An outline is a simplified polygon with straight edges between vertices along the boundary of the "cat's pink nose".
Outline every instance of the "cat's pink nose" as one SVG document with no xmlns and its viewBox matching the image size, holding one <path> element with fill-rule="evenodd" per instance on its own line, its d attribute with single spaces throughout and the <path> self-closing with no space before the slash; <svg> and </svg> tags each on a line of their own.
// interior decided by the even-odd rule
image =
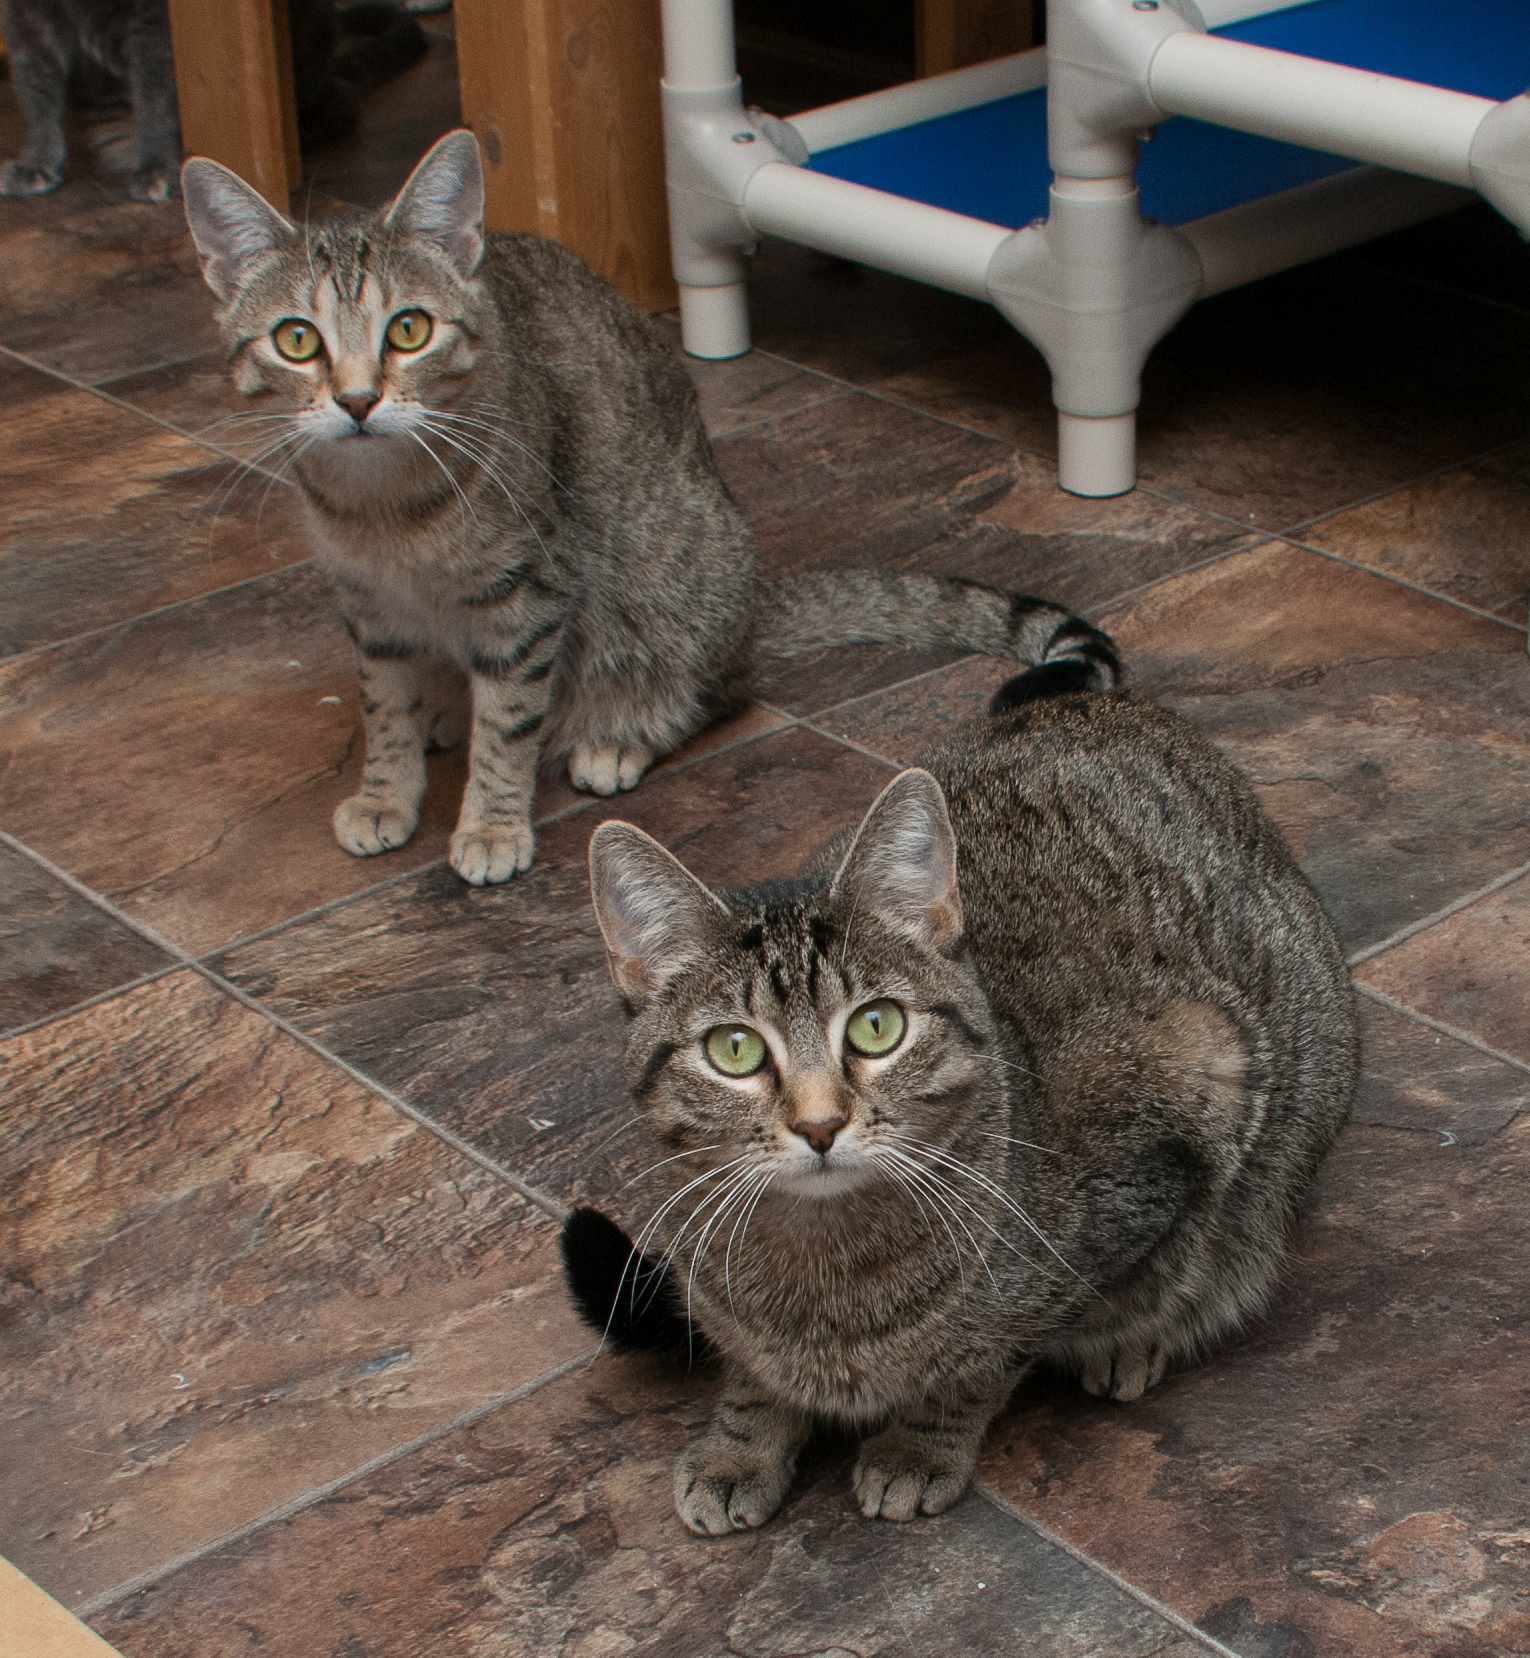
<svg viewBox="0 0 1530 1658">
<path fill-rule="evenodd" d="M 335 393 L 333 400 L 347 412 L 354 419 L 358 426 L 364 424 L 370 412 L 380 400 L 380 394 L 373 392 Z"/>
<path fill-rule="evenodd" d="M 804 1139 L 812 1150 L 821 1156 L 827 1154 L 840 1130 L 846 1126 L 848 1119 L 842 1116 L 794 1122 L 789 1125 L 791 1131 Z"/>
</svg>

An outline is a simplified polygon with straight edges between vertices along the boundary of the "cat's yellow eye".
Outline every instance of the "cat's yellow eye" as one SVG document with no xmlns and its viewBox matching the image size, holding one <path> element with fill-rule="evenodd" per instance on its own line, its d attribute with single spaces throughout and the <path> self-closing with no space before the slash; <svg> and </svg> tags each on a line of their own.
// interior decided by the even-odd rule
<svg viewBox="0 0 1530 1658">
<path fill-rule="evenodd" d="M 864 1005 L 853 1012 L 846 1025 L 845 1036 L 850 1047 L 857 1053 L 872 1057 L 884 1055 L 897 1047 L 906 1030 L 906 1018 L 900 1006 L 892 1000 L 879 1000 Z"/>
<path fill-rule="evenodd" d="M 403 352 L 414 352 L 426 345 L 432 336 L 433 324 L 430 315 L 421 309 L 409 309 L 399 313 L 390 321 L 386 333 L 387 343 L 396 350 Z"/>
<path fill-rule="evenodd" d="M 281 356 L 290 361 L 300 363 L 312 360 L 321 352 L 323 342 L 318 328 L 309 320 L 300 318 L 288 318 L 278 323 L 272 333 L 273 343 Z"/>
<path fill-rule="evenodd" d="M 767 1049 L 763 1038 L 751 1028 L 736 1025 L 724 1025 L 713 1028 L 706 1036 L 703 1044 L 705 1053 L 714 1067 L 724 1074 L 733 1077 L 745 1077 L 757 1072 L 765 1062 Z"/>
</svg>

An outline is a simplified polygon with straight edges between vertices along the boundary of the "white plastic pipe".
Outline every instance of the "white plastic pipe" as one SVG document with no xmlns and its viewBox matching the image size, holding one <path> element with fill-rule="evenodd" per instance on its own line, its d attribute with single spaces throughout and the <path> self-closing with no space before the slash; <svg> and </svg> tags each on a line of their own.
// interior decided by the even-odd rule
<svg viewBox="0 0 1530 1658">
<path fill-rule="evenodd" d="M 681 285 L 679 291 L 683 350 L 691 356 L 712 360 L 738 357 L 750 351 L 751 337 L 746 284 L 736 283 L 714 287 L 697 287 Z"/>
<path fill-rule="evenodd" d="M 1196 249 L 1204 274 L 1201 299 L 1357 244 L 1365 240 L 1423 222 L 1476 199 L 1473 194 L 1448 185 L 1374 167 L 1360 167 L 1246 203 L 1177 227 Z"/>
<path fill-rule="evenodd" d="M 1039 88 L 1046 83 L 1046 48 L 1040 48 L 947 72 L 791 116 L 789 120 L 813 153 L 885 133 Z"/>
<path fill-rule="evenodd" d="M 986 273 L 996 247 L 1013 233 L 1009 229 L 775 161 L 758 169 L 749 181 L 742 203 L 744 216 L 753 229 L 977 299 L 988 300 Z"/>
<path fill-rule="evenodd" d="M 1136 476 L 1135 455 L 1136 413 L 1097 418 L 1081 417 L 1058 412 L 1059 457 L 1058 480 L 1060 487 L 1071 494 L 1094 498 L 1125 494 L 1135 487 Z"/>
<path fill-rule="evenodd" d="M 730 85 L 737 76 L 733 7 L 732 0 L 662 0 L 662 24 L 664 59 L 664 83 L 679 90 L 707 90 Z"/>
<path fill-rule="evenodd" d="M 1459 185 L 1471 186 L 1469 151 L 1479 123 L 1495 104 L 1490 100 L 1186 30 L 1167 37 L 1154 54 L 1147 81 L 1154 104 L 1166 111 Z"/>
</svg>

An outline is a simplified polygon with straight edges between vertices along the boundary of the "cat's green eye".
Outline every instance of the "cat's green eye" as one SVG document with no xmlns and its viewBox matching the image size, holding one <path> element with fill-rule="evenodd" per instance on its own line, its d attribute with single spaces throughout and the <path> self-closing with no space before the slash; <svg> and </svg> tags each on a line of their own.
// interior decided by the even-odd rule
<svg viewBox="0 0 1530 1658">
<path fill-rule="evenodd" d="M 283 358 L 296 363 L 308 362 L 317 356 L 322 349 L 322 339 L 318 328 L 309 320 L 298 318 L 288 318 L 278 323 L 272 333 L 273 344 Z"/>
<path fill-rule="evenodd" d="M 433 330 L 432 320 L 428 313 L 419 309 L 410 309 L 399 313 L 390 321 L 386 333 L 387 343 L 396 350 L 403 352 L 414 352 L 424 347 L 430 340 Z"/>
<path fill-rule="evenodd" d="M 897 1047 L 906 1030 L 906 1018 L 900 1006 L 892 1000 L 880 1000 L 863 1005 L 851 1014 L 845 1029 L 846 1041 L 855 1052 L 872 1057 L 884 1055 Z"/>
<path fill-rule="evenodd" d="M 763 1038 L 751 1028 L 736 1025 L 717 1026 L 706 1034 L 703 1045 L 708 1059 L 717 1070 L 730 1077 L 746 1077 L 760 1070 L 766 1059 L 767 1049 Z"/>
</svg>

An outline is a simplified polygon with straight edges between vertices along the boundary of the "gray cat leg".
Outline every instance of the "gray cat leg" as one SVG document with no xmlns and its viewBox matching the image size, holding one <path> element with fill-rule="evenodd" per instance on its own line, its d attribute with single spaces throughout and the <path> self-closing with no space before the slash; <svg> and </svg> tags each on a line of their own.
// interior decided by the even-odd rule
<svg viewBox="0 0 1530 1658">
<path fill-rule="evenodd" d="M 549 703 L 549 675 L 545 664 L 529 662 L 524 648 L 518 647 L 502 657 L 476 657 L 470 677 L 473 712 L 470 752 L 470 775 L 459 820 L 448 850 L 451 865 L 466 882 L 476 885 L 503 883 L 531 865 L 536 845 L 531 820 L 541 729 Z M 557 634 L 553 633 L 545 650 L 548 663 L 556 649 Z"/>
<path fill-rule="evenodd" d="M 332 824 L 340 846 L 357 857 L 375 855 L 405 845 L 415 830 L 426 781 L 424 756 L 427 715 L 423 705 L 423 658 L 415 660 L 414 647 L 362 639 L 357 642 L 358 674 L 367 750 L 361 789 L 337 808 Z"/>
<path fill-rule="evenodd" d="M 762 1525 L 776 1513 L 790 1488 L 798 1453 L 810 1430 L 811 1418 L 763 1393 L 742 1372 L 731 1370 L 707 1428 L 689 1444 L 676 1466 L 675 1505 L 686 1526 L 697 1534 L 717 1536 Z"/>
<path fill-rule="evenodd" d="M 182 150 L 177 94 L 167 14 L 162 13 L 139 20 L 129 38 L 127 74 L 132 101 L 137 144 L 137 165 L 129 180 L 129 193 L 134 200 L 161 201 L 179 197 L 179 172 Z"/>
<path fill-rule="evenodd" d="M 1022 1373 L 1010 1372 L 991 1389 L 947 1400 L 927 1400 L 920 1410 L 895 1415 L 888 1427 L 864 1443 L 853 1476 L 853 1488 L 864 1515 L 902 1522 L 921 1514 L 939 1515 L 958 1501 L 970 1484 L 986 1428 L 1008 1398 Z"/>
<path fill-rule="evenodd" d="M 0 167 L 0 196 L 21 197 L 51 192 L 61 182 L 67 151 L 63 123 L 68 91 L 68 60 L 62 44 L 49 39 L 39 41 L 26 35 L 8 40 L 14 93 L 27 123 L 27 138 L 19 156 Z"/>
</svg>

